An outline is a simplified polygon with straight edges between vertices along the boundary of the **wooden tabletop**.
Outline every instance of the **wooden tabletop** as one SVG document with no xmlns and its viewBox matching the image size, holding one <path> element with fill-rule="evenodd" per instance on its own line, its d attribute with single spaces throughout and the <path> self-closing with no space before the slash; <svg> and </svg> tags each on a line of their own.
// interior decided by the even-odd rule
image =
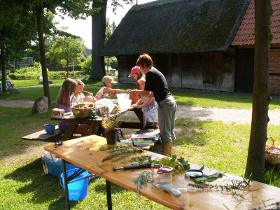
<svg viewBox="0 0 280 210">
<path fill-rule="evenodd" d="M 154 183 L 161 181 L 157 178 L 153 183 L 142 186 L 140 194 L 148 198 L 166 206 L 172 209 L 250 209 L 267 206 L 280 201 L 280 188 L 275 187 L 257 182 L 253 181 L 250 187 L 245 190 L 239 190 L 237 195 L 226 191 L 216 190 L 209 190 L 194 192 L 182 192 L 181 197 L 174 197 L 169 193 L 159 190 L 154 187 Z M 56 148 L 54 144 L 50 144 L 44 147 L 46 150 L 67 161 L 97 175 L 130 191 L 137 192 L 136 186 L 133 182 L 138 176 L 141 171 L 148 170 L 146 169 L 138 169 L 122 171 L 113 171 L 113 167 L 119 167 L 131 165 L 128 162 L 120 161 L 113 162 L 109 160 L 102 162 L 102 159 L 110 155 L 105 151 L 100 151 L 100 147 L 106 147 L 106 139 L 99 136 L 93 135 L 63 142 L 63 145 Z M 228 174 L 224 174 L 223 178 L 220 178 L 213 182 L 208 183 L 212 185 L 225 185 L 231 183 L 231 180 L 242 180 L 242 178 Z M 150 155 L 155 158 L 161 155 L 147 151 L 145 151 L 138 155 Z M 212 174 L 216 172 L 215 170 L 206 168 L 202 171 L 206 174 Z M 170 186 L 177 187 L 174 175 Z M 197 165 L 191 164 L 191 168 L 200 168 Z M 186 183 L 184 178 L 182 188 Z M 183 170 L 181 174 L 183 176 L 184 172 Z M 131 160 L 130 156 L 127 160 Z"/>
<path fill-rule="evenodd" d="M 74 121 L 76 120 L 89 121 L 100 121 L 100 122 L 102 121 L 102 117 L 90 118 L 76 118 L 73 114 L 72 112 L 67 112 L 69 113 L 65 113 L 64 117 L 53 117 L 50 119 L 55 120 L 63 120 L 72 121 L 70 120 Z M 134 111 L 135 108 L 131 107 L 127 109 L 122 109 L 118 110 L 118 112 L 113 115 L 120 115 L 128 111 Z"/>
</svg>

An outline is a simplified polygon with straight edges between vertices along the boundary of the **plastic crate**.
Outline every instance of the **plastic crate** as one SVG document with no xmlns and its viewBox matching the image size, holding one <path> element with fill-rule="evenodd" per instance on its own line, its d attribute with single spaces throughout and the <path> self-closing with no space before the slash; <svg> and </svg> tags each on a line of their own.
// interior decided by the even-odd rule
<svg viewBox="0 0 280 210">
<path fill-rule="evenodd" d="M 62 161 L 57 161 L 55 162 L 47 158 L 43 155 L 42 154 L 43 167 L 45 174 L 50 174 L 54 176 L 58 177 L 63 173 L 62 168 Z M 66 163 L 66 171 L 71 169 L 78 168 L 79 168 L 78 166 L 68 163 Z"/>
</svg>

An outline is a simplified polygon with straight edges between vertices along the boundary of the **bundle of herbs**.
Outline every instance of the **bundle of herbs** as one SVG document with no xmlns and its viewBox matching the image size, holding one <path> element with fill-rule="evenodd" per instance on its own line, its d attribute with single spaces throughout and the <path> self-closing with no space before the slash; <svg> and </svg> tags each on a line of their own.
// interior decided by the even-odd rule
<svg viewBox="0 0 280 210">
<path fill-rule="evenodd" d="M 110 153 L 110 155 L 104 158 L 102 161 L 103 162 L 107 160 L 112 160 L 110 159 L 116 158 L 113 162 L 120 160 L 121 160 L 127 157 L 138 153 L 142 153 L 143 151 L 143 149 L 138 149 L 134 147 L 130 146 L 118 146 L 112 147 L 113 146 L 109 147 L 100 148 L 100 150 L 105 151 L 103 150 L 108 150 L 108 153 Z"/>
<path fill-rule="evenodd" d="M 134 184 L 136 184 L 137 190 L 137 195 L 139 196 L 141 186 L 148 183 L 149 182 L 153 182 L 153 177 L 151 171 L 142 171 L 139 175 L 134 181 Z"/>
</svg>

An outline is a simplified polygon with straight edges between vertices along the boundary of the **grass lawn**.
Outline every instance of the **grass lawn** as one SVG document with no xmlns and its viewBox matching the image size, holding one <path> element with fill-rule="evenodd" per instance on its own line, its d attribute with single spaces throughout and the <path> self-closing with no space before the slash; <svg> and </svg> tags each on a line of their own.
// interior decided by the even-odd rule
<svg viewBox="0 0 280 210">
<path fill-rule="evenodd" d="M 53 122 L 50 119 L 52 112 L 39 115 L 31 115 L 31 108 L 12 108 L 0 107 L 0 131 L 1 135 L 0 142 L 0 209 L 65 209 L 65 200 L 63 188 L 59 183 L 59 178 L 49 175 L 45 175 L 43 171 L 41 156 L 44 153 L 43 146 L 48 143 L 25 141 L 20 137 L 42 129 L 44 124 Z M 173 154 L 180 156 L 192 163 L 215 169 L 239 176 L 243 176 L 245 171 L 250 133 L 250 125 L 227 124 L 220 122 L 204 122 L 186 118 L 179 118 L 176 122 L 176 133 L 177 137 L 172 150 Z M 239 108 L 251 108 L 252 95 L 225 94 L 194 92 L 172 91 L 179 105 L 187 105 L 208 107 Z M 160 209 L 169 209 L 142 196 L 137 197 L 136 193 L 131 192 L 113 184 L 112 187 L 112 201 L 114 209 L 140 209 Z M 107 209 L 106 198 L 106 188 L 105 179 L 98 178 L 89 182 L 88 195 L 83 201 L 71 202 L 71 209 Z M 28 99 L 35 100 L 44 94 L 41 86 L 34 88 L 24 88 L 20 89 L 22 93 L 18 95 L 0 93 L 0 100 L 9 100 Z M 268 170 L 264 182 L 275 186 L 280 187 L 280 180 L 279 173 Z M 268 125 L 268 135 L 273 137 L 276 140 L 275 145 L 280 146 L 280 136 L 279 132 L 280 126 Z M 95 93 L 101 86 L 101 82 L 87 85 L 84 89 Z M 61 85 L 57 86 L 50 86 L 51 95 L 51 99 L 55 100 Z M 278 99 L 273 99 L 270 108 L 278 108 L 280 103 Z M 121 88 L 125 89 L 129 86 L 114 86 L 117 88 Z"/>
</svg>

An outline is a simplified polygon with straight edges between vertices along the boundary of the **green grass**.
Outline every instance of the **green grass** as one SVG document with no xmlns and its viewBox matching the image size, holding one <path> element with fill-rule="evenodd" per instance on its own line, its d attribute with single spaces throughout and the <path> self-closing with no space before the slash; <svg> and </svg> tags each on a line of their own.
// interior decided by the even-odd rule
<svg viewBox="0 0 280 210">
<path fill-rule="evenodd" d="M 246 94 L 224 93 L 215 93 L 199 91 L 183 91 L 173 90 L 171 91 L 177 101 L 179 105 L 191 106 L 210 107 L 226 108 L 247 109 L 251 109 L 252 107 L 252 103 L 253 99 L 252 94 Z M 280 104 L 280 102 L 279 97 L 272 97 L 272 100 L 269 106 L 270 109 L 272 110 L 276 108 L 279 108 Z"/>
<path fill-rule="evenodd" d="M 65 209 L 65 200 L 63 188 L 59 185 L 59 179 L 50 175 L 45 175 L 43 171 L 41 156 L 43 153 L 42 146 L 47 143 L 26 141 L 21 139 L 22 136 L 29 134 L 42 129 L 44 124 L 53 122 L 50 119 L 52 112 L 39 115 L 33 115 L 30 108 L 12 108 L 0 107 L 0 131 L 1 135 L 0 142 L 0 209 Z M 239 176 L 243 176 L 245 171 L 248 149 L 248 144 L 250 133 L 250 125 L 227 124 L 220 122 L 204 122 L 191 119 L 179 118 L 176 122 L 176 139 L 172 150 L 173 154 L 184 157 L 189 162 L 218 170 Z M 226 108 L 230 107 L 239 108 L 250 108 L 252 99 L 251 95 L 223 94 L 195 92 L 172 91 L 179 105 L 187 105 L 211 107 L 216 106 Z M 112 200 L 114 209 L 139 209 L 139 205 L 143 209 L 169 209 L 165 207 L 141 196 L 138 198 L 136 194 L 113 184 L 112 187 Z M 107 209 L 106 198 L 105 179 L 98 178 L 89 182 L 88 195 L 83 201 L 71 202 L 71 209 Z M 34 100 L 43 95 L 43 88 L 21 88 L 21 95 L 7 94 L 0 93 L 0 99 L 10 100 L 23 99 L 30 99 Z M 278 173 L 269 168 L 263 181 L 268 184 L 280 187 L 280 178 Z M 279 126 L 268 124 L 268 135 L 273 137 L 276 141 L 275 144 L 279 147 L 280 141 Z M 96 92 L 101 86 L 101 82 L 86 85 L 84 89 L 89 91 Z M 56 98 L 60 85 L 56 86 L 50 86 L 52 101 Z M 279 101 L 275 100 L 272 105 L 279 108 Z M 130 86 L 116 86 L 116 88 L 121 88 L 125 89 Z"/>
<path fill-rule="evenodd" d="M 243 177 L 245 173 L 248 150 L 250 135 L 250 125 L 242 125 L 233 123 L 231 124 L 226 124 L 219 121 L 211 122 L 203 122 L 191 119 L 179 118 L 176 122 L 176 129 L 183 130 L 185 131 L 177 133 L 177 138 L 174 142 L 173 148 L 178 156 L 184 156 L 185 159 L 192 163 L 205 166 L 209 168 L 213 168 L 225 172 Z M 280 126 L 272 125 L 268 124 L 268 136 L 273 136 L 276 141 L 275 145 L 280 145 L 280 136 L 279 132 Z M 280 179 L 278 179 L 278 184 L 276 181 L 275 186 L 280 187 Z"/>
<path fill-rule="evenodd" d="M 39 85 L 43 85 L 39 83 L 39 80 L 12 80 L 13 84 L 14 82 L 14 86 L 15 88 L 19 87 L 32 86 Z M 54 84 L 57 83 L 61 83 L 65 80 L 63 79 L 54 79 L 52 80 Z"/>
<path fill-rule="evenodd" d="M 228 108 L 245 109 L 252 109 L 252 94 L 245 94 L 223 93 L 216 93 L 199 91 L 177 90 L 171 90 L 172 93 L 177 101 L 179 105 L 189 106 L 210 107 Z M 40 97 L 44 95 L 43 87 L 34 87 L 32 88 L 20 88 L 21 94 L 0 93 L 0 100 L 15 100 L 26 99 L 35 100 Z M 95 94 L 103 86 L 101 82 L 87 81 L 84 90 L 89 91 Z M 19 87 L 30 86 L 38 85 L 38 80 L 13 80 L 15 87 Z M 61 85 L 60 84 L 56 85 L 49 85 L 51 100 L 56 100 Z M 270 110 L 280 107 L 280 97 L 272 97 L 272 100 L 269 106 Z M 129 89 L 135 88 L 135 86 L 123 85 L 114 85 L 113 89 L 114 88 Z M 62 83 L 64 80 L 53 80 L 53 83 Z"/>
</svg>

